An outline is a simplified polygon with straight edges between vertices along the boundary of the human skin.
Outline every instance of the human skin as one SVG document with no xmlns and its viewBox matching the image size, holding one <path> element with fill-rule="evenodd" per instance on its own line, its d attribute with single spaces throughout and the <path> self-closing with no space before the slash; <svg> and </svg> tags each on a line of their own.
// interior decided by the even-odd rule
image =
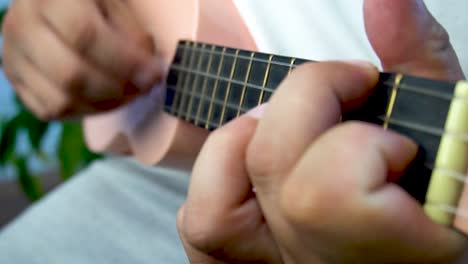
<svg viewBox="0 0 468 264">
<path fill-rule="evenodd" d="M 47 120 L 80 119 L 84 117 L 85 137 L 89 148 L 94 151 L 129 155 L 148 165 L 156 164 L 189 169 L 208 133 L 162 112 L 161 87 L 156 85 L 162 82 L 179 40 L 186 39 L 255 50 L 255 44 L 232 1 L 196 0 L 133 0 L 129 1 L 99 0 L 70 1 L 50 0 L 29 1 L 15 0 L 9 10 L 3 27 L 5 72 L 26 106 L 41 119 Z"/>
<path fill-rule="evenodd" d="M 166 45 L 155 45 L 155 33 L 147 27 L 149 19 L 155 16 L 148 10 L 155 10 L 149 1 L 118 2 L 110 0 L 99 2 L 103 5 L 97 6 L 95 1 L 88 0 L 82 1 L 61 0 L 37 1 L 16 0 L 6 20 L 5 27 L 5 60 L 7 73 L 24 102 L 43 119 L 54 119 L 60 116 L 76 117 L 114 108 L 146 92 L 154 82 L 161 78 L 160 60 L 154 59 L 155 53 Z M 397 70 L 407 73 L 429 77 L 455 79 L 463 77 L 454 53 L 444 33 L 428 15 L 421 15 L 424 9 L 421 1 L 390 1 L 376 0 L 366 2 L 366 21 L 369 37 L 386 70 Z M 196 134 L 198 144 L 188 154 L 195 154 L 208 134 L 184 126 L 178 139 L 186 138 L 190 134 Z M 415 28 L 411 35 L 400 36 L 399 28 Z M 84 20 L 85 25 L 95 29 L 99 34 L 91 34 L 80 27 Z M 382 24 L 386 26 L 391 34 L 380 36 Z M 385 41 L 386 37 L 401 38 L 397 47 L 391 39 Z M 125 152 L 130 151 L 123 138 L 124 147 L 118 151 Z M 162 134 L 151 134 L 153 140 L 157 136 L 166 142 Z M 35 20 L 43 17 L 51 18 L 47 22 Z M 41 51 L 37 48 L 33 43 L 41 43 Z M 50 25 L 62 26 L 51 31 Z M 111 22 L 113 30 L 102 21 Z M 81 89 L 83 83 L 89 85 L 88 89 Z M 374 10 L 386 10 L 387 14 L 383 14 Z M 56 61 L 57 58 L 68 58 L 64 61 Z M 41 94 L 48 94 L 47 98 L 41 98 Z M 43 51 L 42 46 L 50 49 Z M 73 14 L 66 12 L 73 9 Z M 179 141 L 171 136 L 174 142 Z M 193 162 L 189 158 L 187 163 Z"/>
<path fill-rule="evenodd" d="M 191 263 L 249 263 L 253 261 L 269 263 L 454 263 L 466 246 L 466 239 L 457 232 L 436 224 L 427 217 L 419 204 L 395 183 L 416 154 L 416 144 L 408 139 L 368 124 L 358 123 L 339 124 L 340 114 L 361 101 L 377 80 L 377 69 L 359 64 L 340 62 L 326 62 L 301 67 L 286 79 L 266 106 L 229 124 L 209 137 L 194 167 L 188 200 L 179 212 L 178 223 L 179 231 Z M 429 13 L 421 1 L 399 1 L 369 0 L 364 3 L 367 34 L 385 69 L 438 79 L 464 79 L 463 74 L 445 32 Z M 383 25 L 389 34 L 381 35 Z"/>
</svg>

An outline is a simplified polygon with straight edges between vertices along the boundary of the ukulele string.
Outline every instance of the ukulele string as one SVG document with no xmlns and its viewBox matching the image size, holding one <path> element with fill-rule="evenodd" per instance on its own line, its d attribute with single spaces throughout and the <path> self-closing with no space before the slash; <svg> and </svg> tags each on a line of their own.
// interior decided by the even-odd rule
<svg viewBox="0 0 468 264">
<path fill-rule="evenodd" d="M 232 84 L 236 84 L 248 88 L 258 90 L 262 92 L 267 92 L 274 93 L 275 89 L 249 83 L 245 80 L 242 81 L 213 74 L 206 72 L 191 69 L 177 64 L 172 64 L 171 70 L 190 74 L 194 74 L 208 78 L 224 81 Z M 404 83 L 399 85 L 399 89 L 403 91 L 407 91 L 447 101 L 457 100 L 461 100 L 465 103 L 468 103 L 467 98 L 460 98 L 441 91 L 431 91 L 411 86 Z M 420 131 L 435 136 L 442 136 L 450 133 L 438 127 L 433 127 L 415 123 L 405 122 L 401 120 L 395 120 L 394 118 L 389 120 L 391 124 Z M 238 53 L 234 54 L 224 53 L 211 49 L 207 54 L 218 54 L 222 56 L 231 56 L 240 59 L 244 59 L 257 62 L 269 63 L 272 65 L 277 65 L 286 67 L 290 69 L 297 67 L 293 64 L 289 63 L 285 63 L 247 56 Z M 191 46 L 178 47 L 191 50 L 206 51 L 205 49 Z M 239 105 L 221 103 L 221 105 L 230 108 L 239 108 Z M 393 82 L 389 80 L 382 82 L 384 86 L 392 87 Z M 468 141 L 468 136 L 458 134 L 454 137 L 462 138 L 465 142 Z M 199 97 L 203 101 L 205 98 L 195 95 L 193 89 L 190 95 Z M 220 104 L 219 100 L 215 100 L 214 104 Z M 177 89 L 173 89 L 177 92 L 184 92 Z M 245 111 L 248 109 L 241 109 L 241 111 Z M 377 118 L 382 119 L 382 116 Z"/>
<path fill-rule="evenodd" d="M 451 205 L 442 203 L 438 203 L 436 204 L 426 204 L 426 206 L 429 206 L 433 208 L 452 215 L 458 216 L 465 219 L 468 219 L 468 211 L 463 209 L 459 207 L 455 207 Z"/>
<path fill-rule="evenodd" d="M 262 91 L 274 92 L 275 89 L 264 87 L 246 82 L 242 80 L 231 79 L 227 77 L 220 76 L 202 71 L 194 70 L 188 68 L 177 64 L 173 64 L 170 69 L 175 71 L 193 74 L 199 75 L 205 77 L 233 83 L 233 84 L 244 85 L 248 88 L 250 88 Z M 414 93 L 434 98 L 441 99 L 445 101 L 461 100 L 468 104 L 468 98 L 455 96 L 449 93 L 433 91 L 429 91 L 421 88 L 413 87 L 407 84 L 403 83 L 399 85 L 399 89 L 403 91 L 413 92 Z M 279 65 L 284 66 L 289 68 L 294 67 L 292 68 L 298 67 L 283 63 L 275 62 L 271 62 L 272 65 Z M 393 82 L 386 81 L 382 84 L 389 87 L 393 86 Z M 268 60 L 256 59 L 252 59 L 255 61 L 257 60 L 263 62 L 268 63 Z"/>
<path fill-rule="evenodd" d="M 456 133 L 448 131 L 434 127 L 426 126 L 392 118 L 389 121 L 390 124 L 426 133 L 430 135 L 440 137 L 445 136 L 449 136 L 460 140 L 464 142 L 468 143 L 468 133 Z M 200 105 L 204 101 L 210 103 L 218 105 L 230 110 L 236 111 L 240 108 L 238 105 L 227 102 L 227 103 L 215 98 L 214 100 L 208 96 L 202 96 L 197 94 L 193 94 L 194 97 L 200 100 Z M 425 168 L 426 167 L 432 170 L 443 170 L 447 176 L 455 179 L 461 181 L 468 183 L 468 178 L 462 174 L 457 172 L 446 169 L 441 169 L 435 168 L 434 164 L 425 164 Z M 211 123 L 210 121 L 202 117 L 197 117 L 199 118 L 199 122 L 207 124 Z M 190 119 L 188 120 L 195 118 L 195 115 L 189 114 L 185 114 L 181 117 Z M 241 114 L 247 113 L 250 109 L 243 107 L 241 109 Z M 382 121 L 386 120 L 384 115 L 376 117 Z M 176 90 L 175 86 L 172 85 L 167 87 L 168 89 Z M 213 123 L 213 128 L 219 128 L 219 125 Z M 179 92 L 183 92 L 180 89 Z"/>
<path fill-rule="evenodd" d="M 444 131 L 444 129 L 439 127 L 427 126 L 422 124 L 411 122 L 406 122 L 403 120 L 398 120 L 394 118 L 390 118 L 389 123 L 395 125 L 419 131 L 434 136 L 443 136 L 448 134 L 463 140 L 464 142 L 468 142 L 468 134 L 452 133 L 449 131 Z M 200 75 L 209 78 L 216 79 L 238 85 L 248 88 L 266 92 L 274 93 L 275 89 L 260 86 L 260 85 L 251 84 L 245 81 L 241 81 L 204 72 L 185 68 L 178 65 L 173 65 L 170 69 L 181 72 Z M 454 100 L 463 100 L 463 102 L 468 103 L 468 100 L 461 98 L 452 96 L 442 93 L 427 91 L 402 84 L 400 87 L 401 90 L 409 90 L 430 96 L 448 100 L 451 98 Z M 195 91 L 184 91 L 172 85 L 167 85 L 168 88 L 180 93 L 186 93 L 199 99 L 202 101 L 206 101 L 212 98 L 206 98 L 206 96 L 196 94 Z M 221 101 L 215 98 L 212 104 L 225 106 L 229 109 L 238 109 L 239 105 Z M 378 119 L 385 122 L 385 117 L 379 115 Z M 241 108 L 241 112 L 246 112 L 250 109 Z"/>
<path fill-rule="evenodd" d="M 391 124 L 423 132 L 436 136 L 451 136 L 460 139 L 468 144 L 468 133 L 453 133 L 437 127 L 426 126 L 421 124 L 406 122 L 402 120 L 393 119 L 388 120 Z M 275 89 L 249 83 L 245 81 L 241 81 L 220 76 L 197 70 L 192 70 L 180 65 L 172 64 L 171 70 L 192 74 L 196 74 L 204 77 L 216 79 L 244 86 L 248 88 L 274 93 Z M 247 56 L 238 53 L 234 54 L 226 53 L 212 49 L 208 52 L 200 47 L 188 46 L 190 47 L 178 47 L 194 51 L 203 51 L 210 56 L 217 55 L 236 58 L 259 63 L 269 63 L 272 65 L 286 67 L 290 70 L 298 66 L 294 64 Z M 468 98 L 461 98 L 442 91 L 431 91 L 415 87 L 403 83 L 399 85 L 399 89 L 434 98 L 441 99 L 447 101 L 460 100 L 468 104 Z M 442 168 L 438 168 L 433 164 L 427 163 L 423 165 L 434 172 L 438 171 L 442 177 L 448 177 L 463 184 L 468 184 L 468 176 L 464 174 L 454 170 Z M 438 204 L 430 204 L 431 207 L 453 215 L 459 216 L 468 220 L 468 211 L 446 204 L 440 203 Z M 217 104 L 232 110 L 239 110 L 239 106 L 228 102 L 223 102 L 217 99 L 212 100 L 203 95 L 194 94 L 194 90 L 190 94 L 203 101 L 209 101 L 212 103 Z M 169 85 L 166 87 L 177 92 L 182 92 L 174 86 Z M 393 85 L 393 82 L 389 80 L 382 83 L 389 87 Z M 241 114 L 245 114 L 249 110 L 241 106 L 240 109 Z M 379 116 L 378 119 L 384 122 L 385 116 Z M 204 122 L 209 123 L 209 121 L 200 118 L 200 122 Z M 187 118 L 194 118 L 189 113 Z M 216 129 L 220 125 L 214 125 Z M 305 61 L 308 62 L 315 62 L 313 61 Z"/>
</svg>

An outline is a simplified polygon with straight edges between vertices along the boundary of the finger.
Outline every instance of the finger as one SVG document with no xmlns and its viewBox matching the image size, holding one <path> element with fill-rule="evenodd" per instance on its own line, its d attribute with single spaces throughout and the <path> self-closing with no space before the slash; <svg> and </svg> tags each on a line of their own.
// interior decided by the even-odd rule
<svg viewBox="0 0 468 264">
<path fill-rule="evenodd" d="M 84 62 L 58 39 L 56 35 L 38 21 L 30 6 L 21 6 L 21 4 L 25 5 L 24 1 L 18 1 L 16 6 L 12 10 L 7 18 L 5 28 L 6 42 L 10 45 L 6 53 L 20 54 L 36 67 L 38 71 L 56 87 L 63 90 L 64 93 L 74 97 L 75 100 L 92 104 L 95 109 L 104 110 L 110 109 L 122 103 L 124 95 L 131 94 L 135 94 L 135 90 L 134 86 L 123 85 L 107 76 L 98 70 Z M 15 69 L 17 75 L 26 77 L 22 69 L 17 66 L 17 62 L 13 60 L 7 60 L 5 64 L 11 63 Z M 88 107 L 88 111 L 92 111 L 92 107 Z M 22 24 L 17 24 L 19 20 Z"/>
<path fill-rule="evenodd" d="M 179 210 L 177 216 L 177 227 L 180 239 L 190 263 L 195 264 L 199 263 L 208 264 L 216 264 L 221 263 L 205 252 L 202 252 L 192 246 L 185 236 L 185 228 L 184 224 L 185 214 L 185 204 Z"/>
<path fill-rule="evenodd" d="M 74 98 L 57 87 L 51 82 L 30 63 L 23 58 L 24 63 L 21 67 L 23 78 L 23 82 L 30 95 L 35 97 L 41 103 L 43 110 L 35 115 L 40 119 L 50 121 L 59 119 L 63 117 L 74 118 L 78 114 L 76 113 L 85 114 L 89 111 L 87 107 L 80 105 L 79 101 L 73 99 Z"/>
<path fill-rule="evenodd" d="M 97 110 L 108 110 L 120 105 L 140 91 L 133 85 L 120 79 L 113 78 L 100 70 L 89 64 L 75 54 L 66 46 L 48 29 L 39 25 L 28 34 L 25 34 L 22 39 L 23 51 L 25 55 L 46 78 L 58 89 L 72 97 L 79 103 L 92 105 Z M 40 39 L 48 48 L 44 50 L 42 46 L 36 45 L 35 39 Z M 85 114 L 80 112 L 79 114 Z"/>
<path fill-rule="evenodd" d="M 262 213 L 253 193 L 244 163 L 246 148 L 255 130 L 257 121 L 248 117 L 242 117 L 237 120 L 216 131 L 209 137 L 200 154 L 194 167 L 186 205 L 183 210 L 182 233 L 187 242 L 198 251 L 212 254 L 222 259 L 262 260 L 266 259 L 274 263 L 278 263 L 279 257 L 268 229 L 264 221 Z"/>
<path fill-rule="evenodd" d="M 21 72 L 24 74 L 20 74 L 18 69 L 24 69 L 24 66 L 28 65 L 28 62 L 19 54 L 14 49 L 9 41 L 5 41 L 3 48 L 4 48 L 4 53 L 3 58 L 5 63 L 4 66 L 4 71 L 10 83 L 15 90 L 17 94 L 27 108 L 37 116 L 39 117 L 43 117 L 47 114 L 47 110 L 44 105 L 44 102 L 36 96 L 36 94 L 32 92 L 30 88 L 27 84 L 24 77 L 29 76 L 28 70 Z"/>
<path fill-rule="evenodd" d="M 346 110 L 364 98 L 375 84 L 378 78 L 378 70 L 372 66 L 365 64 L 359 66 L 346 63 L 329 62 L 312 64 L 298 68 L 292 75 L 282 83 L 269 103 L 264 115 L 260 122 L 259 127 L 248 149 L 247 158 L 248 171 L 252 181 L 256 188 L 260 198 L 271 193 L 274 194 L 279 181 L 292 167 L 308 146 L 319 135 L 328 128 L 339 122 L 342 110 Z"/>
<path fill-rule="evenodd" d="M 127 1 L 104 0 L 98 3 L 101 6 L 101 10 L 106 13 L 106 21 L 112 28 L 125 36 L 127 36 L 134 41 L 137 46 L 149 55 L 154 54 L 156 48 L 151 34 L 150 34 L 144 29 L 146 25 L 138 19 L 139 17 L 135 14 L 133 6 Z M 105 10 L 112 10 L 112 12 L 105 12 Z"/>
<path fill-rule="evenodd" d="M 25 107 L 33 113 L 40 119 L 42 119 L 47 115 L 47 111 L 43 105 L 42 101 L 25 86 L 24 84 L 20 83 L 16 83 L 15 85 L 17 94 L 23 103 L 24 103 Z"/>
<path fill-rule="evenodd" d="M 334 241 L 338 251 L 346 249 L 357 253 L 360 247 L 368 249 L 367 259 L 379 259 L 379 256 L 392 256 L 378 262 L 393 263 L 399 262 L 411 263 L 421 258 L 425 260 L 444 259 L 461 249 L 462 241 L 459 236 L 432 222 L 425 215 L 419 204 L 400 188 L 395 185 L 386 183 L 389 173 L 402 173 L 417 153 L 417 145 L 408 139 L 397 134 L 369 124 L 347 122 L 324 133 L 306 152 L 286 181 L 281 192 L 281 210 L 289 221 L 300 230 L 311 232 L 317 241 Z M 378 237 L 379 243 L 375 242 Z"/>
<path fill-rule="evenodd" d="M 449 40 L 449 37 L 446 31 L 436 20 L 430 13 L 422 0 L 366 0 L 364 6 L 365 22 L 367 34 L 374 49 L 381 60 L 385 71 L 390 71 L 401 72 L 429 78 L 457 80 L 464 79 L 464 75 L 454 50 Z"/>
<path fill-rule="evenodd" d="M 115 4 L 110 6 L 118 10 L 104 10 L 103 7 L 110 7 L 104 5 L 98 6 L 96 1 L 85 0 L 81 1 L 79 5 L 73 0 L 53 0 L 47 1 L 47 5 L 42 7 L 40 15 L 45 24 L 49 26 L 53 31 L 57 33 L 61 40 L 73 50 L 100 69 L 107 72 L 114 77 L 118 77 L 123 80 L 129 80 L 140 89 L 145 91 L 152 87 L 161 77 L 161 65 L 153 60 L 151 52 L 142 47 L 137 45 L 137 41 L 120 31 L 116 30 L 104 19 L 105 13 L 122 12 L 126 10 L 120 5 Z M 73 13 L 63 12 L 71 6 L 77 7 Z M 129 19 L 130 15 L 122 16 L 123 17 Z"/>
<path fill-rule="evenodd" d="M 23 54 L 19 53 L 15 47 L 7 40 L 4 44 L 4 58 L 6 63 L 4 69 L 6 74 L 17 91 L 21 98 L 25 98 L 24 102 L 29 109 L 40 119 L 45 120 L 50 120 L 68 111 L 71 102 L 70 98 L 51 83 L 39 72 Z"/>
</svg>

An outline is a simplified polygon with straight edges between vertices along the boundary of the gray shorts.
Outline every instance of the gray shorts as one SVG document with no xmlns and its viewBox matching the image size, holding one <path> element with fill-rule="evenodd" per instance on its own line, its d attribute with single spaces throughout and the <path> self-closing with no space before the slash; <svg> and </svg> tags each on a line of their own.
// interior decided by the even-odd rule
<svg viewBox="0 0 468 264">
<path fill-rule="evenodd" d="M 113 158 L 103 161 L 97 162 L 68 182 L 54 191 L 27 211 L 0 233 L 0 263 L 31 264 L 58 263 L 63 264 L 104 263 L 188 263 L 176 229 L 176 214 L 178 209 L 185 200 L 189 177 L 185 173 L 159 168 L 145 168 L 128 159 Z"/>
<path fill-rule="evenodd" d="M 95 164 L 53 192 L 22 215 L 0 233 L 0 263 L 25 264 L 104 264 L 108 263 L 143 264 L 169 264 L 188 263 L 176 229 L 176 212 L 185 199 L 190 176 L 185 173 L 159 168 L 145 168 L 132 161 L 125 159 L 109 159 Z M 468 263 L 468 256 L 458 263 Z"/>
</svg>

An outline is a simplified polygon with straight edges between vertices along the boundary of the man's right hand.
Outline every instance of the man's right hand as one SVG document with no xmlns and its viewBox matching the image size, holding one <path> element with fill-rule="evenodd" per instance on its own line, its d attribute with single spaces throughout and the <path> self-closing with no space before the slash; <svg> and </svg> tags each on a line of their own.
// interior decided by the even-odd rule
<svg viewBox="0 0 468 264">
<path fill-rule="evenodd" d="M 148 90 L 161 79 L 161 64 L 155 57 L 152 39 L 143 29 L 126 0 L 37 0 L 33 1 L 15 0 L 9 10 L 3 26 L 4 44 L 4 70 L 25 105 L 41 119 L 45 120 L 75 118 L 88 114 L 114 109 Z"/>
</svg>

